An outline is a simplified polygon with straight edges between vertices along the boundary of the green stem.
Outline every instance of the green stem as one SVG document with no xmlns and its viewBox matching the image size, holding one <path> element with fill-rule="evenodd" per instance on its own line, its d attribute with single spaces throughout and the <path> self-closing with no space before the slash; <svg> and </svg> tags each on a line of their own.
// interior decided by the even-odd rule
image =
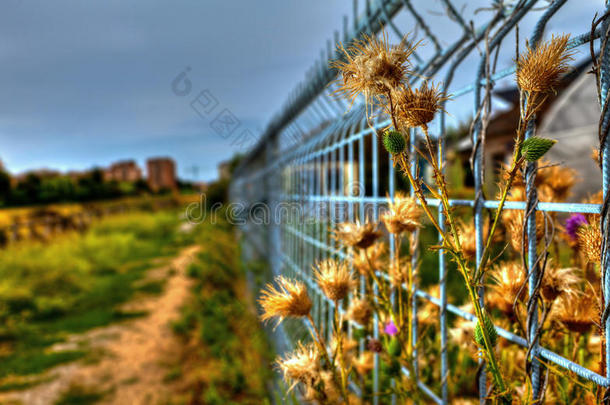
<svg viewBox="0 0 610 405">
<path fill-rule="evenodd" d="M 456 224 L 450 209 L 449 199 L 446 184 L 442 175 L 434 158 L 428 135 L 427 128 L 423 128 L 437 185 L 441 193 L 441 202 L 448 219 L 450 231 L 453 237 L 457 251 L 451 251 L 458 265 L 458 267 L 463 277 L 479 323 L 484 326 L 484 315 L 479 302 L 479 298 L 471 279 L 471 275 L 462 253 Z M 503 378 L 501 374 L 489 336 L 485 328 L 481 328 L 483 336 L 484 346 L 483 350 L 488 360 L 489 370 L 499 391 L 503 403 L 510 404 L 511 400 L 510 395 L 506 393 L 506 386 Z M 429 217 L 433 217 L 432 216 L 422 192 L 413 178 L 409 171 L 407 171 L 409 180 L 414 188 L 416 194 Z M 443 240 L 447 241 L 447 235 L 440 228 L 434 219 L 433 222 L 442 236 Z"/>
<path fill-rule="evenodd" d="M 337 352 L 336 356 L 338 356 L 339 362 L 341 382 L 340 386 L 342 394 L 347 404 L 349 405 L 349 398 L 347 390 L 347 371 L 345 366 L 345 362 L 343 352 L 343 332 L 341 326 L 341 321 L 339 318 L 338 301 L 334 301 L 334 326 L 335 338 L 337 342 Z"/>
<path fill-rule="evenodd" d="M 490 338 L 485 327 L 479 328 L 482 332 L 484 344 L 484 351 L 487 356 L 489 370 L 500 393 L 500 397 L 504 403 L 510 404 L 511 400 L 510 395 L 506 393 L 506 386 L 503 378 L 501 374 Z M 456 257 L 459 268 L 464 278 L 468 293 L 474 308 L 477 319 L 480 325 L 484 325 L 484 314 L 480 304 L 478 294 L 472 284 L 467 272 L 468 270 L 465 266 L 460 254 Z"/>
<path fill-rule="evenodd" d="M 491 243 L 501 216 L 508 194 L 520 167 L 524 161 L 524 157 L 520 156 L 527 126 L 533 115 L 538 108 L 537 99 L 537 94 L 535 93 L 531 96 L 524 111 L 522 103 L 520 103 L 521 107 L 520 121 L 517 130 L 517 136 L 513 153 L 511 168 L 509 172 L 509 176 L 503 189 L 499 204 L 483 251 L 475 277 L 477 283 L 484 272 L 490 256 L 491 248 Z"/>
<path fill-rule="evenodd" d="M 322 337 L 310 313 L 309 315 L 308 313 L 307 318 L 312 326 L 314 333 L 313 337 L 315 342 L 317 343 L 322 354 L 329 367 L 332 367 L 332 363 L 328 354 L 325 342 Z"/>
<path fill-rule="evenodd" d="M 382 305 L 386 308 L 391 317 L 393 322 L 398 325 L 396 317 L 392 307 L 391 302 L 387 296 L 385 289 L 378 277 L 377 277 L 375 268 L 373 267 L 367 252 L 365 248 L 364 252 L 368 265 L 371 271 L 370 272 L 372 278 L 377 285 L 383 301 Z"/>
</svg>

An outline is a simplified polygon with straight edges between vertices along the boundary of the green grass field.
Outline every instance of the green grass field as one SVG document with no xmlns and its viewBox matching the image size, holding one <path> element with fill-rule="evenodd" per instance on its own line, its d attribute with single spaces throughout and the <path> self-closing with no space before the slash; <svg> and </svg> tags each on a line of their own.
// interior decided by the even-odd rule
<svg viewBox="0 0 610 405">
<path fill-rule="evenodd" d="M 195 403 L 203 403 L 211 405 L 238 404 L 269 404 L 266 384 L 274 377 L 271 368 L 274 355 L 258 320 L 253 297 L 247 287 L 245 269 L 240 261 L 239 248 L 232 227 L 224 223 L 216 225 L 203 224 L 197 234 L 197 240 L 202 249 L 188 269 L 188 274 L 195 282 L 192 297 L 182 309 L 182 316 L 172 324 L 174 332 L 183 337 L 185 341 L 198 342 L 190 361 L 196 363 L 194 375 L 205 375 L 190 382 L 190 389 L 185 396 Z M 168 378 L 176 378 L 182 374 L 178 367 Z"/>
<path fill-rule="evenodd" d="M 0 252 L 0 380 L 0 390 L 14 389 L 16 384 L 9 377 L 37 374 L 58 364 L 81 358 L 87 355 L 86 348 L 61 351 L 50 351 L 49 346 L 63 341 L 71 334 L 141 315 L 141 313 L 122 311 L 117 307 L 139 293 L 150 294 L 159 293 L 163 287 L 162 282 L 153 282 L 137 285 L 147 270 L 175 254 L 179 248 L 193 242 L 193 236 L 178 231 L 179 219 L 177 210 L 154 213 L 131 213 L 106 218 L 95 224 L 84 234 L 68 233 L 47 244 L 31 242 L 16 244 Z"/>
</svg>

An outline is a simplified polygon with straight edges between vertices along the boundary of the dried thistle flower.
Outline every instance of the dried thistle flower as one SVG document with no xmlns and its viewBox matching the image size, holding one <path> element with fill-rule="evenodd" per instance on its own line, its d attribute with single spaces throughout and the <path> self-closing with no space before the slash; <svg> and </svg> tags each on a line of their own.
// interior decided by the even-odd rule
<svg viewBox="0 0 610 405">
<path fill-rule="evenodd" d="M 554 301 L 558 297 L 563 294 L 571 296 L 577 293 L 576 287 L 583 281 L 582 277 L 577 273 L 577 269 L 573 268 L 560 268 L 555 266 L 551 263 L 548 263 L 542 281 L 541 290 L 541 294 L 544 299 L 550 302 Z"/>
<path fill-rule="evenodd" d="M 338 301 L 346 297 L 350 290 L 356 287 L 356 281 L 352 276 L 351 272 L 348 267 L 346 262 L 334 260 L 335 259 L 328 259 L 318 263 L 314 268 L 315 276 L 317 283 L 327 297 L 333 301 Z"/>
<path fill-rule="evenodd" d="M 410 44 L 406 37 L 397 45 L 389 46 L 388 41 L 388 35 L 383 31 L 380 38 L 364 34 L 363 40 L 356 40 L 353 45 L 346 49 L 341 43 L 337 47 L 343 54 L 345 60 L 336 60 L 331 63 L 331 67 L 338 69 L 341 75 L 338 92 L 353 103 L 359 94 L 363 94 L 367 104 L 375 98 L 386 95 L 389 91 L 401 85 L 406 75 L 412 74 L 412 67 L 408 60 L 419 44 Z"/>
<path fill-rule="evenodd" d="M 480 402 L 477 400 L 475 402 L 475 400 L 464 398 L 456 398 L 451 402 L 455 405 L 476 405 Z"/>
<path fill-rule="evenodd" d="M 289 390 L 290 391 L 300 382 L 311 388 L 316 385 L 321 381 L 320 370 L 321 372 L 320 361 L 320 357 L 318 352 L 314 345 L 303 345 L 300 341 L 297 347 L 293 352 L 286 354 L 284 358 L 279 358 L 276 362 L 277 366 L 282 372 L 286 380 L 292 383 Z"/>
<path fill-rule="evenodd" d="M 409 128 L 418 127 L 427 128 L 427 124 L 434 119 L 436 113 L 443 110 L 442 103 L 450 98 L 438 87 L 432 83 L 424 82 L 419 88 L 415 89 L 405 86 L 395 91 L 393 96 L 395 99 L 395 111 L 396 120 L 400 130 L 406 130 Z M 386 112 L 391 114 L 391 110 Z"/>
<path fill-rule="evenodd" d="M 355 322 L 365 327 L 369 322 L 371 318 L 372 314 L 372 309 L 369 303 L 364 299 L 354 298 L 350 303 L 347 311 L 346 318 Z"/>
<path fill-rule="evenodd" d="M 585 333 L 589 331 L 599 317 L 599 309 L 598 304 L 591 295 L 584 294 L 576 296 L 561 296 L 558 303 L 553 309 L 554 319 L 560 322 L 570 331 L 576 333 Z"/>
<path fill-rule="evenodd" d="M 423 304 L 418 307 L 417 315 L 418 323 L 425 325 L 432 325 L 438 322 L 438 315 L 439 307 L 435 304 L 428 300 L 424 300 Z M 436 284 L 427 289 L 427 293 L 436 298 L 440 298 L 440 285 Z"/>
<path fill-rule="evenodd" d="M 462 220 L 458 220 L 458 233 L 460 244 L 464 257 L 468 260 L 474 260 L 476 256 L 476 229 L 474 222 L 466 223 Z M 484 245 L 489 232 L 489 222 L 485 220 L 482 233 L 484 240 Z M 499 239 L 497 234 L 492 236 L 492 241 L 496 242 Z"/>
<path fill-rule="evenodd" d="M 591 151 L 591 155 L 590 156 L 593 161 L 597 164 L 599 161 L 599 149 L 594 147 L 593 147 Z"/>
<path fill-rule="evenodd" d="M 354 223 L 346 222 L 338 224 L 334 232 L 335 238 L 343 243 L 347 246 L 365 249 L 371 246 L 382 234 L 375 228 L 377 228 L 376 224 L 370 223 L 361 224 L 357 221 Z"/>
<path fill-rule="evenodd" d="M 560 76 L 566 72 L 569 67 L 568 63 L 572 58 L 573 53 L 567 49 L 569 35 L 563 35 L 559 36 L 552 36 L 549 41 L 541 43 L 534 49 L 527 45 L 527 51 L 518 58 L 517 63 L 517 84 L 521 90 L 529 92 L 536 92 L 543 93 L 556 91 L 555 90 L 559 83 Z"/>
<path fill-rule="evenodd" d="M 372 271 L 380 269 L 385 266 L 382 258 L 386 249 L 385 243 L 381 242 L 377 242 L 366 249 L 361 249 L 354 254 L 353 261 L 353 265 L 360 274 L 367 275 Z"/>
<path fill-rule="evenodd" d="M 550 165 L 550 166 L 539 169 L 537 175 L 537 183 L 540 177 L 540 186 L 546 186 L 550 189 L 550 193 L 553 198 L 548 201 L 553 202 L 564 202 L 570 196 L 572 188 L 576 182 L 575 170 L 569 168 L 563 167 L 556 165 Z"/>
<path fill-rule="evenodd" d="M 279 288 L 277 289 L 271 284 L 267 284 L 266 288 L 262 293 L 259 302 L 264 311 L 261 317 L 263 321 L 276 317 L 279 318 L 278 325 L 285 317 L 301 317 L 309 315 L 312 305 L 305 286 L 302 282 L 289 280 L 281 276 L 275 278 Z"/>
<path fill-rule="evenodd" d="M 367 345 L 368 350 L 373 351 L 371 352 L 379 353 L 383 351 L 383 347 L 381 342 L 377 339 L 370 339 Z"/>
<path fill-rule="evenodd" d="M 525 221 L 525 215 L 523 211 L 519 210 L 512 210 L 514 211 L 502 218 L 509 236 L 509 241 L 515 251 L 520 252 L 522 247 L 523 229 Z M 540 211 L 536 211 L 535 217 L 536 219 L 536 237 L 538 241 L 544 236 L 545 230 L 545 224 L 544 213 Z M 528 241 L 528 237 L 526 233 L 525 238 L 525 244 L 527 245 Z"/>
<path fill-rule="evenodd" d="M 353 365 L 359 375 L 364 376 L 368 375 L 372 371 L 374 367 L 374 354 L 369 351 L 364 351 L 359 357 L 354 360 Z"/>
<path fill-rule="evenodd" d="M 395 194 L 394 201 L 388 198 L 388 205 L 389 211 L 382 214 L 381 218 L 389 232 L 395 234 L 399 234 L 405 232 L 413 232 L 422 226 L 421 221 L 422 210 L 418 204 L 416 199 L 399 192 Z"/>
<path fill-rule="evenodd" d="M 602 189 L 596 193 L 584 199 L 583 203 L 592 204 L 603 204 L 603 194 Z M 585 214 L 586 221 L 590 224 L 596 224 L 600 223 L 600 214 L 589 213 Z"/>
<path fill-rule="evenodd" d="M 588 224 L 590 225 L 581 226 L 577 232 L 578 238 L 579 246 L 587 261 L 595 263 L 599 263 L 601 259 L 602 237 L 599 225 Z"/>
<path fill-rule="evenodd" d="M 512 319 L 515 315 L 514 303 L 518 300 L 524 299 L 527 291 L 526 288 L 522 288 L 526 281 L 525 272 L 520 263 L 514 262 L 505 262 L 493 267 L 490 271 L 490 277 L 493 282 L 491 289 L 494 293 L 489 295 L 489 302 L 491 306 L 496 308 Z"/>
<path fill-rule="evenodd" d="M 410 263 L 404 263 L 398 264 L 394 261 L 390 261 L 389 270 L 390 281 L 393 286 L 397 287 L 401 287 L 404 283 L 408 281 L 409 275 Z"/>
<path fill-rule="evenodd" d="M 332 372 L 328 370 L 320 372 L 321 379 L 323 383 L 323 392 L 325 397 L 323 403 L 336 404 L 341 403 L 341 396 L 340 391 L 336 383 Z"/>
<path fill-rule="evenodd" d="M 462 219 L 458 226 L 458 233 L 460 244 L 464 257 L 468 260 L 473 260 L 476 256 L 476 231 L 475 227 L 473 223 L 466 224 Z M 484 235 L 486 232 L 484 229 Z"/>
<path fill-rule="evenodd" d="M 553 164 L 544 158 L 539 161 L 539 167 L 536 173 L 534 183 L 537 188 L 538 200 L 542 202 L 563 202 L 570 196 L 572 188 L 576 182 L 576 173 L 573 169 Z M 526 201 L 525 183 L 523 177 L 518 176 L 514 178 L 513 185 L 509 194 L 509 201 Z M 509 176 L 509 167 L 504 164 L 501 173 L 503 179 L 507 180 Z M 505 213 L 512 211 L 508 210 Z"/>
<path fill-rule="evenodd" d="M 474 341 L 474 331 L 476 323 L 472 321 L 461 318 L 459 318 L 456 322 L 455 326 L 449 329 L 449 338 L 452 343 L 461 348 L 467 348 L 471 355 L 475 355 L 478 349 L 477 348 Z"/>
</svg>

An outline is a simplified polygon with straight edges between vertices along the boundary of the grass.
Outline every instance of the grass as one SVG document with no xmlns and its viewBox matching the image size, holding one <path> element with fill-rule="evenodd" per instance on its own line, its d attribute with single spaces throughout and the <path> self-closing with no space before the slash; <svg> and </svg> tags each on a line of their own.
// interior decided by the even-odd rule
<svg viewBox="0 0 610 405">
<path fill-rule="evenodd" d="M 0 356 L 0 378 L 37 374 L 53 366 L 81 358 L 87 354 L 86 350 L 49 351 L 51 345 L 65 340 L 68 335 L 143 315 L 143 312 L 127 312 L 119 309 L 119 305 L 127 301 L 136 293 L 158 294 L 164 288 L 161 281 L 138 283 L 150 268 L 159 264 L 151 264 L 152 259 L 171 256 L 182 246 L 192 242 L 192 236 L 179 233 L 177 229 L 180 222 L 177 213 L 168 211 L 155 213 L 131 213 L 106 218 L 94 225 L 84 234 L 65 234 L 49 244 L 30 242 L 13 245 L 0 252 L 0 344 L 3 350 Z"/>
<path fill-rule="evenodd" d="M 83 405 L 94 404 L 100 401 L 105 397 L 106 393 L 96 390 L 92 387 L 88 387 L 80 385 L 72 385 L 53 405 Z"/>
<path fill-rule="evenodd" d="M 165 284 L 164 280 L 152 280 L 137 286 L 136 289 L 139 292 L 147 294 L 152 294 L 157 295 L 163 292 L 163 288 Z"/>
<path fill-rule="evenodd" d="M 272 377 L 271 363 L 272 354 L 265 335 L 259 323 L 247 287 L 244 269 L 239 261 L 239 249 L 230 227 L 224 224 L 212 225 L 204 224 L 198 235 L 202 249 L 187 271 L 188 275 L 195 280 L 192 299 L 182 308 L 182 316 L 172 324 L 174 332 L 184 337 L 184 341 L 198 341 L 196 352 L 189 359 L 199 364 L 199 371 L 189 373 L 198 377 L 190 383 L 191 389 L 188 395 L 192 403 L 221 404 L 265 404 L 269 397 L 265 385 Z M 181 369 L 172 369 L 173 376 L 181 373 Z"/>
</svg>

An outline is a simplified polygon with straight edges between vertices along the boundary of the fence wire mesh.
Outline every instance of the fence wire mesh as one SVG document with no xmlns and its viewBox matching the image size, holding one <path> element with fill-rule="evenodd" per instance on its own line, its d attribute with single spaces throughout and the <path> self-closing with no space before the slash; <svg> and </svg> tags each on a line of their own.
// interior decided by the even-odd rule
<svg viewBox="0 0 610 405">
<path fill-rule="evenodd" d="M 410 32 L 427 44 L 415 54 L 417 74 L 440 80 L 444 90 L 452 95 L 450 103 L 472 106 L 471 134 L 474 199 L 451 199 L 451 205 L 471 210 L 475 226 L 477 262 L 482 254 L 485 213 L 497 207 L 499 202 L 485 195 L 485 125 L 491 111 L 490 93 L 505 78 L 511 78 L 516 70 L 512 58 L 497 59 L 503 48 L 515 57 L 515 29 L 525 20 L 530 21 L 531 32 L 518 31 L 534 45 L 541 39 L 549 22 L 568 0 L 541 1 L 525 0 L 510 2 L 494 1 L 471 17 L 477 24 L 471 23 L 451 0 L 437 1 L 438 13 L 430 12 L 431 3 L 406 0 L 365 1 L 361 15 L 355 0 L 351 23 L 345 16 L 342 33 L 337 30 L 306 77 L 290 94 L 287 102 L 271 122 L 257 146 L 247 156 L 236 172 L 231 188 L 231 201 L 242 206 L 248 214 L 239 221 L 247 256 L 256 253 L 269 263 L 274 275 L 284 274 L 304 280 L 314 298 L 314 320 L 327 334 L 331 333 L 333 302 L 328 300 L 313 281 L 311 268 L 316 261 L 332 257 L 345 258 L 346 254 L 328 232 L 338 222 L 370 219 L 376 221 L 387 202 L 402 185 L 391 158 L 379 144 L 377 135 L 368 123 L 364 105 L 357 103 L 351 107 L 333 95 L 336 72 L 329 67 L 329 61 L 342 57 L 333 44 L 338 42 L 349 43 L 365 34 L 377 35 L 383 29 L 399 39 Z M 527 249 L 530 253 L 527 264 L 530 295 L 540 282 L 537 259 L 536 212 L 589 213 L 602 214 L 603 254 L 601 264 L 604 295 L 610 297 L 610 279 L 605 276 L 609 265 L 607 196 L 610 189 L 610 156 L 605 136 L 608 130 L 608 112 L 606 105 L 610 68 L 610 51 L 605 41 L 608 25 L 605 21 L 590 32 L 571 33 L 569 48 L 581 48 L 586 55 L 591 41 L 596 52 L 602 54 L 600 63 L 602 187 L 606 204 L 589 204 L 538 202 L 536 188 L 531 181 L 536 166 L 531 165 L 526 169 L 527 197 L 525 202 L 507 202 L 505 209 L 524 211 L 528 236 Z M 439 380 L 431 384 L 420 377 L 418 355 L 413 366 L 416 375 L 409 376 L 432 402 L 443 404 L 450 402 L 448 320 L 449 316 L 476 320 L 473 315 L 448 302 L 447 280 L 449 264 L 443 251 L 438 251 L 438 268 L 422 267 L 419 272 L 438 273 L 439 297 L 416 287 L 413 302 L 413 329 L 417 331 L 417 307 L 426 301 L 438 307 L 438 351 L 433 366 L 439 368 Z M 540 345 L 537 340 L 536 303 L 534 299 L 529 305 L 530 317 L 525 337 L 497 326 L 498 334 L 511 343 L 528 348 L 532 361 L 528 371 L 532 377 L 534 395 L 538 395 L 544 383 L 543 364 L 553 364 L 604 387 L 610 386 L 610 379 Z M 450 116 L 441 111 L 431 132 L 444 151 Z M 276 331 L 280 351 L 291 347 L 300 332 L 280 326 Z M 379 391 L 379 360 L 376 356 L 373 373 L 373 392 Z M 485 372 L 479 372 L 479 394 L 482 402 L 486 393 Z M 376 116 L 371 126 L 378 131 L 388 126 L 389 122 Z M 442 16 L 453 27 L 440 31 L 433 29 Z M 610 325 L 606 300 L 602 328 L 605 332 Z M 414 152 L 419 132 L 413 129 L 410 148 Z M 604 361 L 606 368 L 610 362 L 610 343 L 608 339 Z M 415 352 L 421 349 L 415 332 L 412 344 Z M 445 214 L 438 209 L 439 224 L 444 224 Z M 378 338 L 380 331 L 375 319 L 374 334 Z M 525 136 L 532 136 L 535 130 L 532 125 Z M 602 15 L 606 6 L 600 1 L 599 9 Z M 373 396 L 372 403 L 379 404 L 379 397 Z M 430 205 L 439 206 L 439 201 L 430 200 Z M 457 80 L 458 76 L 468 78 L 469 82 Z"/>
</svg>

